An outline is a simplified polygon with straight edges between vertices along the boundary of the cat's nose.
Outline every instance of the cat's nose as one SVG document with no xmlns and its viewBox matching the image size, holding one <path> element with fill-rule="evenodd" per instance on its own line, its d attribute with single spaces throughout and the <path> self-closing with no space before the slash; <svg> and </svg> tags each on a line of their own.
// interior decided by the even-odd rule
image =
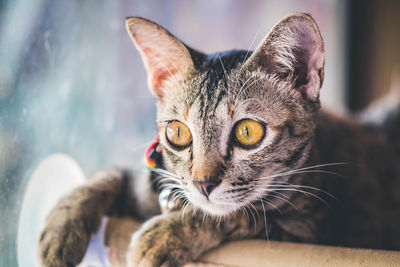
<svg viewBox="0 0 400 267">
<path fill-rule="evenodd" d="M 194 180 L 193 183 L 199 191 L 201 193 L 208 198 L 211 193 L 221 182 L 221 180 L 219 179 L 210 179 L 208 180 L 202 181 Z"/>
</svg>

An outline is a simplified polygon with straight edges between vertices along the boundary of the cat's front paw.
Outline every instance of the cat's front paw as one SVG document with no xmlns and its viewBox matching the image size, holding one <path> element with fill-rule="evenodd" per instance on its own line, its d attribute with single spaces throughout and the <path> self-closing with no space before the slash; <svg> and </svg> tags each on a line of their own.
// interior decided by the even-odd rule
<svg viewBox="0 0 400 267">
<path fill-rule="evenodd" d="M 127 254 L 128 266 L 150 267 L 151 266 L 166 266 L 170 267 L 175 266 L 181 266 L 185 263 L 192 260 L 193 255 L 190 244 L 194 241 L 189 239 L 185 235 L 191 229 L 186 229 L 183 222 L 180 217 L 164 215 L 160 215 L 153 218 L 144 224 L 140 230 L 133 235 L 128 255 Z"/>
<path fill-rule="evenodd" d="M 73 216 L 73 212 L 68 212 L 55 210 L 49 217 L 43 230 L 40 237 L 38 250 L 40 259 L 43 266 L 62 267 L 76 266 L 83 260 L 88 243 L 90 239 L 90 235 L 87 230 L 87 223 L 79 216 Z"/>
</svg>

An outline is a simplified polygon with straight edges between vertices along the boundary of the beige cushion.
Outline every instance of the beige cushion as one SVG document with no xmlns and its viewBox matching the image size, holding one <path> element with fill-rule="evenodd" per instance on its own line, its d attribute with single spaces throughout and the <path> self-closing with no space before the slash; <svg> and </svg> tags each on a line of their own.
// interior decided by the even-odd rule
<svg viewBox="0 0 400 267">
<path fill-rule="evenodd" d="M 394 266 L 400 266 L 400 252 L 394 251 L 390 251 L 336 247 L 283 242 L 260 240 L 242 240 L 244 241 L 231 242 L 223 245 L 205 254 L 197 263 L 189 264 L 187 266 L 244 266 L 248 267 L 257 266 Z M 106 245 L 109 249 L 109 258 L 113 266 L 124 266 L 125 256 L 124 254 L 129 244 L 131 235 L 141 224 L 131 219 L 123 219 L 111 218 L 108 223 L 106 234 Z"/>
</svg>

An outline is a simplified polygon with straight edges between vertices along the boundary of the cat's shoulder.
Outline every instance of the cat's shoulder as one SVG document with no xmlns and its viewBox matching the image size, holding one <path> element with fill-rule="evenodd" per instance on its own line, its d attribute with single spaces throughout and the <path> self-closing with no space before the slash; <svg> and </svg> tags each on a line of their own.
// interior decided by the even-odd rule
<svg viewBox="0 0 400 267">
<path fill-rule="evenodd" d="M 369 146 L 381 146 L 387 144 L 387 139 L 385 133 L 379 129 L 372 130 L 366 125 L 361 122 L 354 116 L 350 114 L 335 112 L 337 111 L 326 109 L 321 109 L 317 116 L 315 133 L 314 138 L 319 145 L 329 145 L 330 149 L 335 150 L 342 150 L 347 151 L 350 149 L 362 150 Z"/>
<path fill-rule="evenodd" d="M 400 139 L 396 133 L 400 133 L 400 112 L 395 116 L 393 116 L 382 118 L 382 122 L 378 124 L 371 124 L 359 119 L 359 117 L 351 114 L 341 113 L 328 109 L 321 109 L 317 116 L 316 122 L 315 139 L 319 145 L 328 144 L 331 149 L 343 150 L 348 151 L 353 149 L 360 150 L 367 150 L 370 148 L 388 150 L 392 151 L 394 155 L 400 155 Z M 393 119 L 394 117 L 398 119 Z"/>
</svg>

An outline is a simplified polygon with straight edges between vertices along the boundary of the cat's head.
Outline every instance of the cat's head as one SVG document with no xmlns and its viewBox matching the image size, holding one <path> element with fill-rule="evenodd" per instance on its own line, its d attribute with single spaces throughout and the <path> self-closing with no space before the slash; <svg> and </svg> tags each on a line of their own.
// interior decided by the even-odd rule
<svg viewBox="0 0 400 267">
<path fill-rule="evenodd" d="M 208 55 L 199 52 L 187 46 L 157 24 L 142 18 L 135 17 L 127 19 L 127 29 L 134 43 L 140 52 L 148 73 L 148 83 L 152 92 L 158 99 L 157 123 L 163 151 L 165 168 L 180 181 L 185 195 L 194 206 L 215 215 L 226 215 L 259 200 L 272 191 L 273 187 L 288 178 L 278 174 L 298 167 L 306 160 L 315 126 L 315 116 L 319 109 L 319 90 L 323 82 L 324 64 L 324 44 L 315 21 L 308 14 L 295 14 L 282 19 L 270 32 L 254 51 L 230 51 Z"/>
</svg>

